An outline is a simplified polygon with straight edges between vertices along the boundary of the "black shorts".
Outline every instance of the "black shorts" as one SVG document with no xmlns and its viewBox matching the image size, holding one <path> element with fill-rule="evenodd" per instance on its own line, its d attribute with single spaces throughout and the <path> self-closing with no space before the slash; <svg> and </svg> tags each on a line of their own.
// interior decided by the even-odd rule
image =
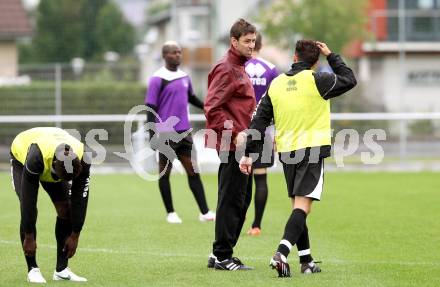
<svg viewBox="0 0 440 287">
<path fill-rule="evenodd" d="M 312 198 L 314 200 L 320 200 L 323 189 L 324 175 L 324 158 L 319 158 L 318 162 L 309 162 L 309 159 L 307 158 L 295 164 L 289 164 L 283 163 L 283 168 L 286 181 L 287 184 L 288 196 L 292 198 L 296 196 L 303 196 Z"/>
<path fill-rule="evenodd" d="M 253 169 L 264 168 L 268 168 L 273 166 L 274 164 L 274 152 L 273 149 L 270 155 L 269 154 L 270 158 L 265 157 L 261 155 L 259 155 L 258 159 L 252 164 L 253 168 Z"/>
<path fill-rule="evenodd" d="M 253 168 L 255 169 L 260 168 L 266 168 L 270 167 L 274 165 L 274 148 L 273 131 L 270 131 L 265 133 L 264 143 L 263 146 L 263 150 L 259 155 L 257 159 L 253 164 Z"/>
<path fill-rule="evenodd" d="M 40 183 L 43 188 L 47 193 L 53 202 L 60 202 L 67 201 L 70 193 L 71 185 L 67 182 L 40 182 Z M 11 165 L 11 172 L 13 189 L 14 189 L 19 199 L 21 198 L 21 194 L 22 190 L 21 191 L 22 181 L 22 175 L 24 167 L 12 154 L 10 159 Z"/>
<path fill-rule="evenodd" d="M 178 158 L 181 156 L 187 156 L 191 157 L 192 150 L 194 147 L 193 140 L 191 134 L 185 137 L 185 138 L 178 142 L 168 141 L 167 145 L 175 152 L 175 154 Z M 170 158 L 166 155 L 159 150 L 159 162 L 165 162 L 168 160 L 172 161 L 176 158 L 172 157 Z"/>
</svg>

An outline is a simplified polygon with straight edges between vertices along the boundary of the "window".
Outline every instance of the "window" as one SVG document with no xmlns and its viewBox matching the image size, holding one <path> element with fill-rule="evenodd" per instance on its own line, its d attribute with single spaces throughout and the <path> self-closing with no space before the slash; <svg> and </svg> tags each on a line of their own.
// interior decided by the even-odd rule
<svg viewBox="0 0 440 287">
<path fill-rule="evenodd" d="M 406 41 L 422 41 L 426 42 L 435 41 L 440 41 L 440 19 L 439 14 L 440 4 L 440 0 L 404 0 L 405 10 L 405 37 Z M 388 41 L 398 41 L 399 37 L 399 20 L 398 16 L 399 0 L 388 0 L 388 8 L 389 12 L 388 23 Z"/>
<path fill-rule="evenodd" d="M 404 0 L 404 5 L 406 9 L 428 9 L 439 8 L 440 1 L 438 0 Z M 391 9 L 398 9 L 399 4 L 400 0 L 388 0 L 388 8 Z"/>
<path fill-rule="evenodd" d="M 200 40 L 205 40 L 203 41 L 209 40 L 210 34 L 210 18 L 206 15 L 198 15 L 196 14 L 191 16 L 191 29 L 194 30 L 199 31 L 200 37 L 199 41 Z"/>
<path fill-rule="evenodd" d="M 201 43 L 206 42 L 210 40 L 211 30 L 211 20 L 209 16 L 209 6 L 186 6 L 184 7 L 179 7 L 178 18 L 179 40 L 182 44 L 187 45 L 192 45 L 197 43 L 195 42 Z"/>
<path fill-rule="evenodd" d="M 423 9 L 430 9 L 434 8 L 435 1 L 433 0 L 418 0 L 418 8 Z"/>
</svg>

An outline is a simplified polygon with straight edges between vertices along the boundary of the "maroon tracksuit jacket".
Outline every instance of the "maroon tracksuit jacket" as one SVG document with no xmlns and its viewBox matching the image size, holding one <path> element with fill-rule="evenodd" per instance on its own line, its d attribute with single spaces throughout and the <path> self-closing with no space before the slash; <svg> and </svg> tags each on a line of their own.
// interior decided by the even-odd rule
<svg viewBox="0 0 440 287">
<path fill-rule="evenodd" d="M 223 150 L 235 151 L 235 146 L 232 142 L 238 133 L 248 128 L 256 105 L 253 87 L 245 71 L 245 64 L 248 59 L 240 55 L 236 49 L 231 47 L 223 58 L 213 67 L 208 76 L 208 93 L 204 105 L 204 110 L 206 118 L 206 128 L 214 130 L 217 136 L 217 141 L 213 140 L 208 133 L 205 137 L 205 146 L 209 148 L 214 148 L 218 151 Z M 231 134 L 230 142 L 221 142 L 223 132 Z"/>
</svg>

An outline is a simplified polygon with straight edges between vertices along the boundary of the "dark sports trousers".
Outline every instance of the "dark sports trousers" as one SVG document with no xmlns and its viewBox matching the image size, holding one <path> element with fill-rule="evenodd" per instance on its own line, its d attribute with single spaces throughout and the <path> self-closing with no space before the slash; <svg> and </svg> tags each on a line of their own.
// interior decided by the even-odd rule
<svg viewBox="0 0 440 287">
<path fill-rule="evenodd" d="M 49 196 L 52 202 L 56 202 L 67 201 L 70 188 L 70 184 L 67 182 L 61 181 L 63 182 L 40 182 L 40 183 Z M 21 201 L 21 192 L 22 194 L 21 185 L 21 180 L 24 167 L 11 153 L 11 171 L 14 189 L 20 201 Z"/>
<path fill-rule="evenodd" d="M 247 210 L 250 204 L 252 196 L 252 175 L 248 176 L 242 173 L 239 168 L 239 164 L 235 158 L 235 152 L 229 152 L 228 161 L 220 164 L 218 175 L 218 196 L 215 227 L 215 240 L 213 244 L 213 253 L 220 261 L 232 257 L 233 249 L 237 242 L 245 220 Z"/>
<path fill-rule="evenodd" d="M 70 220 L 71 219 L 62 219 L 58 217 L 57 218 L 55 230 L 55 234 L 57 241 L 57 263 L 56 270 L 59 272 L 68 266 L 68 260 L 66 253 L 63 249 L 66 238 L 70 235 L 72 226 Z M 69 191 L 71 187 L 69 183 L 64 181 L 59 182 L 40 182 L 43 188 L 48 194 L 53 203 L 67 201 L 69 196 Z M 10 156 L 12 180 L 13 186 L 20 202 L 22 199 L 22 175 L 25 167 L 11 154 Z M 34 267 L 38 266 L 35 259 L 35 256 L 25 256 L 28 267 L 29 270 Z M 20 236 L 22 244 L 24 239 L 24 227 L 20 223 Z"/>
<path fill-rule="evenodd" d="M 273 140 L 273 136 L 269 134 L 265 134 L 264 142 L 263 145 L 263 149 L 259 154 L 258 158 L 253 162 L 252 167 L 253 169 L 262 168 L 268 168 L 273 166 L 275 157 Z"/>
<path fill-rule="evenodd" d="M 176 156 L 183 155 L 191 157 L 192 149 L 195 148 L 193 142 L 193 140 L 191 134 L 190 134 L 184 138 L 180 141 L 176 142 L 169 140 L 169 141 L 165 143 L 175 152 Z M 174 157 L 170 158 L 169 158 L 159 150 L 159 160 L 163 162 L 165 165 L 167 161 L 168 161 L 172 162 L 175 158 Z"/>
</svg>

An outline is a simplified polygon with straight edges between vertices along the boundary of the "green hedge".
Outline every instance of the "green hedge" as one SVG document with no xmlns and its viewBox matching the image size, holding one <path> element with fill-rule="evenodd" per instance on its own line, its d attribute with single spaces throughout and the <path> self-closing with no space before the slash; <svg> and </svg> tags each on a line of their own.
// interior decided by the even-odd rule
<svg viewBox="0 0 440 287">
<path fill-rule="evenodd" d="M 145 87 L 139 83 L 129 82 L 112 82 L 100 83 L 92 82 L 88 83 L 80 82 L 62 82 L 62 114 L 127 114 L 132 107 L 144 103 Z M 55 113 L 55 83 L 37 82 L 28 86 L 10 87 L 0 87 L 0 115 L 50 115 Z M 123 123 L 67 123 L 62 126 L 68 128 L 75 128 L 79 130 L 83 136 L 91 129 L 96 128 L 103 128 L 109 131 L 109 137 L 108 144 L 119 144 L 123 142 Z M 15 135 L 22 130 L 36 126 L 52 126 L 55 124 L 45 123 L 29 124 L 2 124 L 0 131 L 0 143 L 5 144 L 9 144 Z"/>
<path fill-rule="evenodd" d="M 138 83 L 128 82 L 92 83 L 76 82 L 63 82 L 61 90 L 62 92 L 62 114 L 122 114 L 127 113 L 134 105 L 143 104 L 145 92 L 145 87 Z M 0 98 L 2 103 L 0 106 L 0 114 L 5 115 L 25 115 L 48 114 L 54 114 L 55 106 L 55 84 L 40 82 L 28 86 L 12 87 L 0 87 Z"/>
</svg>

